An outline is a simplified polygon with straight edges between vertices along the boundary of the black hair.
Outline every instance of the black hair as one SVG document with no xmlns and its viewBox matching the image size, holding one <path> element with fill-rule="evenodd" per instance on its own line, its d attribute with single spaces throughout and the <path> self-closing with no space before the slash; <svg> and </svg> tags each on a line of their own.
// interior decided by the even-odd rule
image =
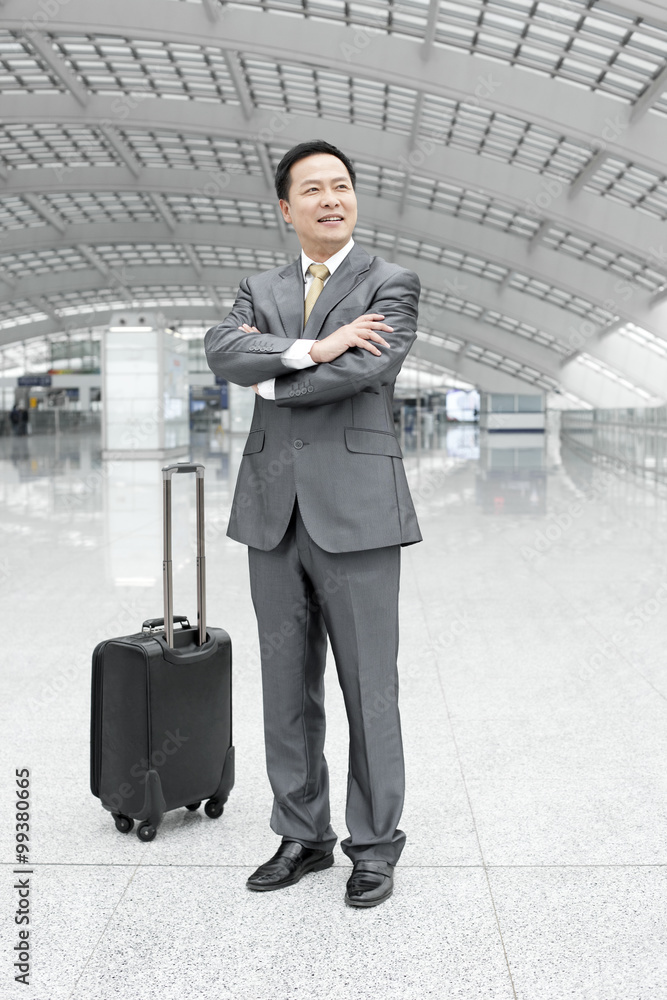
<svg viewBox="0 0 667 1000">
<path fill-rule="evenodd" d="M 356 173 L 351 161 L 341 150 L 324 140 L 317 139 L 301 143 L 291 148 L 283 157 L 278 165 L 275 175 L 275 186 L 278 199 L 288 201 L 289 188 L 291 183 L 290 172 L 291 167 L 294 163 L 312 155 L 323 153 L 335 156 L 343 163 L 349 174 L 353 189 L 355 189 Z"/>
</svg>

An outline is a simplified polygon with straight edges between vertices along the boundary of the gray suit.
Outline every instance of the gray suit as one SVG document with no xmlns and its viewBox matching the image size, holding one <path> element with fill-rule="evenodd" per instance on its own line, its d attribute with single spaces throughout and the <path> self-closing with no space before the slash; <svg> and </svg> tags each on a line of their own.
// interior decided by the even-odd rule
<svg viewBox="0 0 667 1000">
<path fill-rule="evenodd" d="M 267 766 L 275 797 L 271 825 L 282 837 L 329 850 L 337 839 L 329 824 L 328 779 L 323 751 L 325 722 L 323 678 L 327 632 L 330 638 L 350 724 L 350 762 L 347 820 L 350 836 L 341 846 L 354 861 L 364 858 L 396 862 L 406 837 L 397 828 L 403 801 L 403 764 L 397 696 L 399 546 L 421 540 L 393 424 L 393 383 L 414 340 L 420 284 L 416 274 L 368 254 L 356 244 L 325 285 L 303 329 L 304 289 L 300 261 L 243 279 L 232 313 L 205 335 L 206 356 L 213 372 L 245 387 L 275 376 L 275 401 L 257 397 L 232 507 L 228 535 L 248 545 L 252 594 L 258 620 L 262 661 Z M 357 347 L 333 361 L 294 372 L 283 364 L 281 354 L 298 338 L 321 339 L 358 316 L 370 312 L 381 313 L 394 332 L 382 334 L 390 346 L 379 357 Z M 245 323 L 262 331 L 248 334 L 238 328 Z"/>
</svg>

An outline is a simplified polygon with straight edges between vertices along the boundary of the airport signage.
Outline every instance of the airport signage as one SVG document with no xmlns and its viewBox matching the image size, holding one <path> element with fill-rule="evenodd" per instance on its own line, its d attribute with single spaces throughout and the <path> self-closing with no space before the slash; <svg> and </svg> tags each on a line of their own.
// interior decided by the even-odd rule
<svg viewBox="0 0 667 1000">
<path fill-rule="evenodd" d="M 51 387 L 52 383 L 51 375 L 45 375 L 41 376 L 35 375 L 27 375 L 25 376 L 18 377 L 18 387 Z"/>
</svg>

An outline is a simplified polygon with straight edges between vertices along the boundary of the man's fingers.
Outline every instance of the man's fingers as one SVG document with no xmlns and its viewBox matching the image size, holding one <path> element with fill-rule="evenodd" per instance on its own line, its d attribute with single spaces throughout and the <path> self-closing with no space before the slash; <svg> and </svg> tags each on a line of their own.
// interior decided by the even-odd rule
<svg viewBox="0 0 667 1000">
<path fill-rule="evenodd" d="M 379 334 L 372 330 L 362 330 L 357 335 L 365 340 L 372 340 L 383 345 L 383 346 L 390 347 L 389 343 Z"/>
</svg>

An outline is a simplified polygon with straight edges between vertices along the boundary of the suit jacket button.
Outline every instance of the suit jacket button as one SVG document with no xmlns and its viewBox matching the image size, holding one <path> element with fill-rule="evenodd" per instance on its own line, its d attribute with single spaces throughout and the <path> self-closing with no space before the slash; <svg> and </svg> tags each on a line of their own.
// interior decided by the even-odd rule
<svg viewBox="0 0 667 1000">
<path fill-rule="evenodd" d="M 309 392 L 313 392 L 314 390 L 312 385 L 310 386 L 308 386 L 307 391 Z"/>
<path fill-rule="evenodd" d="M 287 394 L 291 397 L 293 397 L 295 394 L 294 390 L 290 390 L 289 394 Z"/>
<path fill-rule="evenodd" d="M 300 439 L 296 439 L 293 443 L 293 445 L 295 449 L 300 450 L 303 446 L 304 442 Z"/>
</svg>

